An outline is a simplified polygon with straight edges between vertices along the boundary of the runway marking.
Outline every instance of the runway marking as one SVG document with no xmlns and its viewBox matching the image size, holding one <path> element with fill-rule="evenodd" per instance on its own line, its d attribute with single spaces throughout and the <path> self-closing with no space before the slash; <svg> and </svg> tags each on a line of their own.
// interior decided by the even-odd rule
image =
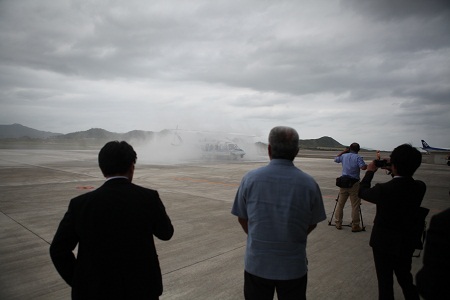
<svg viewBox="0 0 450 300">
<path fill-rule="evenodd" d="M 217 254 L 198 261 L 196 261 L 192 263 L 178 268 L 164 273 L 162 273 L 162 275 L 166 275 L 172 273 L 188 268 L 201 263 L 208 261 L 221 256 L 225 255 L 229 253 L 240 249 L 246 247 L 246 244 L 244 244 L 231 249 L 224 252 L 220 253 Z"/>
<path fill-rule="evenodd" d="M 23 162 L 16 161 L 14 160 L 10 160 L 0 159 L 1 160 L 8 162 L 13 163 L 20 165 L 30 166 L 40 168 L 56 171 L 70 174 L 74 174 L 86 176 L 95 178 L 99 178 L 99 176 L 83 173 L 70 171 L 56 168 L 54 167 L 49 167 L 41 165 L 34 164 Z"/>
<path fill-rule="evenodd" d="M 77 186 L 76 189 L 87 190 L 95 189 L 95 187 L 91 186 Z"/>
<path fill-rule="evenodd" d="M 2 214 L 14 222 L 34 235 L 49 245 L 51 244 L 50 242 L 46 240 L 41 236 L 23 224 L 12 217 L 6 213 L 2 211 L 0 211 L 1 215 Z"/>
<path fill-rule="evenodd" d="M 203 179 L 198 179 L 187 177 L 175 177 L 174 180 L 181 181 L 186 181 L 198 183 L 203 183 L 221 185 L 235 187 L 239 186 L 238 184 L 234 184 L 221 182 L 217 182 Z"/>
</svg>

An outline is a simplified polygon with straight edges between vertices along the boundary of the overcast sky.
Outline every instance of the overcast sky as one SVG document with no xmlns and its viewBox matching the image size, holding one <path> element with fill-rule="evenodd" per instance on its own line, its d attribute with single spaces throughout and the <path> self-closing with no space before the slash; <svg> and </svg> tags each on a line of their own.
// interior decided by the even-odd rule
<svg viewBox="0 0 450 300">
<path fill-rule="evenodd" d="M 137 129 L 155 131 L 178 126 L 184 129 L 231 131 L 259 136 L 266 143 L 269 130 L 278 124 L 297 128 L 301 139 L 313 139 L 328 135 L 343 144 L 358 142 L 364 147 L 387 150 L 406 142 L 418 147 L 422 138 L 433 146 L 450 147 L 450 2 L 446 0 L 341 0 L 285 0 L 197 0 L 159 1 L 129 0 L 125 1 L 43 0 L 0 0 L 0 125 L 17 123 L 40 130 L 64 133 L 99 128 L 121 133 Z"/>
</svg>

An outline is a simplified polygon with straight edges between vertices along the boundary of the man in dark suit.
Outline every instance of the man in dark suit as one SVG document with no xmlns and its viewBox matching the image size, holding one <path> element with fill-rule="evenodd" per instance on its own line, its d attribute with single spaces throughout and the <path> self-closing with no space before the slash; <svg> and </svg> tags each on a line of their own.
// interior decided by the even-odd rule
<svg viewBox="0 0 450 300">
<path fill-rule="evenodd" d="M 430 225 L 427 231 L 427 236 L 425 245 L 422 269 L 416 274 L 416 280 L 418 289 L 421 296 L 425 299 L 450 299 L 450 241 L 450 208 L 433 216 L 431 219 Z"/>
<path fill-rule="evenodd" d="M 157 192 L 131 183 L 132 182 L 137 154 L 130 145 L 125 142 L 112 141 L 106 144 L 101 150 L 98 157 L 100 169 L 107 180 L 102 186 L 91 192 L 79 196 L 71 200 L 68 209 L 60 224 L 50 247 L 50 255 L 57 270 L 62 277 L 72 288 L 72 299 L 158 299 L 163 290 L 161 273 L 153 235 L 162 240 L 169 240 L 173 235 L 174 229 Z M 72 252 L 78 244 L 77 256 Z"/>
<path fill-rule="evenodd" d="M 374 161 L 369 164 L 365 175 L 360 184 L 359 196 L 363 199 L 376 204 L 376 214 L 369 245 L 372 247 L 378 282 L 379 299 L 394 299 L 393 282 L 393 273 L 394 273 L 406 299 L 420 300 L 411 272 L 412 257 L 415 247 L 416 225 L 419 215 L 419 209 L 427 187 L 423 181 L 414 180 L 412 176 L 420 165 L 422 160 L 421 153 L 415 148 L 408 144 L 403 144 L 394 149 L 390 157 L 390 166 L 389 168 L 394 178 L 388 182 L 370 187 L 374 174 L 378 169 Z"/>
</svg>

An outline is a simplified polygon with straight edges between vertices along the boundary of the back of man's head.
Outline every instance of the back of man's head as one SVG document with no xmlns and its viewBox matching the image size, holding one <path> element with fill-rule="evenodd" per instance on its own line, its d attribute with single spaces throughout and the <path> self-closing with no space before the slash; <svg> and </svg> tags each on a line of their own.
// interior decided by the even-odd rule
<svg viewBox="0 0 450 300">
<path fill-rule="evenodd" d="M 296 156 L 298 152 L 299 148 L 299 136 L 296 130 L 292 128 L 283 126 L 277 126 L 272 129 L 269 134 L 269 144 L 271 148 L 271 159 L 287 159 L 292 161 Z"/>
<path fill-rule="evenodd" d="M 355 153 L 358 153 L 360 150 L 360 146 L 359 144 L 355 142 L 356 143 L 352 143 L 349 148 L 350 150 L 351 151 Z"/>
<path fill-rule="evenodd" d="M 412 177 L 415 172 L 421 164 L 422 160 L 422 154 L 417 149 L 413 147 L 409 144 L 402 144 L 394 149 L 390 156 L 390 161 L 392 165 L 394 165 L 397 170 L 397 174 L 401 176 Z"/>
<path fill-rule="evenodd" d="M 131 145 L 124 141 L 111 141 L 104 145 L 100 151 L 98 156 L 98 160 L 100 168 L 102 172 L 105 177 L 117 175 L 126 173 L 132 165 L 136 163 L 137 156 L 134 150 Z"/>
</svg>

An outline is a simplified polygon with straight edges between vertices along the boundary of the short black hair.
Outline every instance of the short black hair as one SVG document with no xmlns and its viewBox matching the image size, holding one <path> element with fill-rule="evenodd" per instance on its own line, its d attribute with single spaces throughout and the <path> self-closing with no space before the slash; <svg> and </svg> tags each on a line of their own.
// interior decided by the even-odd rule
<svg viewBox="0 0 450 300">
<path fill-rule="evenodd" d="M 292 128 L 283 126 L 277 126 L 272 129 L 269 134 L 269 143 L 271 147 L 273 159 L 283 159 L 294 160 L 299 150 L 299 136 L 296 130 Z"/>
<path fill-rule="evenodd" d="M 359 144 L 355 142 L 356 143 L 352 143 L 349 148 L 352 151 L 356 153 L 358 153 L 360 150 L 360 146 Z"/>
<path fill-rule="evenodd" d="M 107 143 L 106 143 L 100 151 L 98 157 L 99 166 L 104 176 L 109 176 L 126 173 L 131 166 L 136 163 L 137 155 L 132 146 L 124 141 L 112 141 Z"/>
<path fill-rule="evenodd" d="M 408 177 L 412 177 L 415 172 L 421 164 L 422 160 L 422 155 L 419 150 L 415 148 L 410 144 L 402 144 L 394 149 L 390 156 L 390 162 L 394 165 L 397 170 L 398 175 Z"/>
</svg>

